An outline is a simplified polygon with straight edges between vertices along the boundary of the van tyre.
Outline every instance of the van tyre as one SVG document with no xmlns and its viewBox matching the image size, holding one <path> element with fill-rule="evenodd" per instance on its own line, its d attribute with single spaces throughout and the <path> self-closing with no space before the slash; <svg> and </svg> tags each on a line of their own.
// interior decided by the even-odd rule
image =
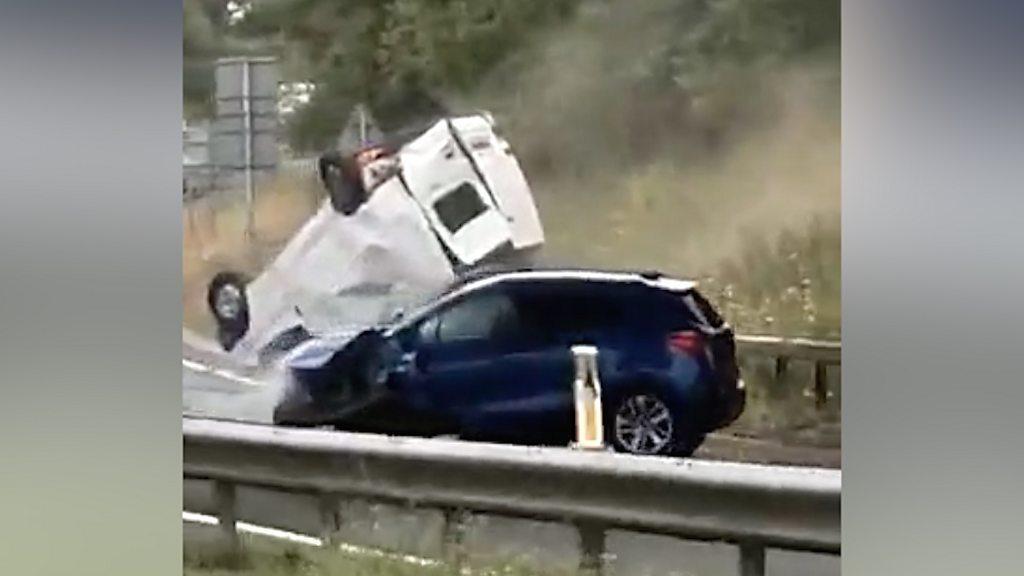
<svg viewBox="0 0 1024 576">
<path fill-rule="evenodd" d="M 241 274 L 233 272 L 221 272 L 214 277 L 208 286 L 207 295 L 207 305 L 217 324 L 217 335 L 219 343 L 227 351 L 231 351 L 237 343 L 248 331 L 250 320 L 248 302 L 245 288 L 248 282 L 247 278 Z"/>
<path fill-rule="evenodd" d="M 358 167 L 351 158 L 343 158 L 340 154 L 335 153 L 322 156 L 319 161 L 318 171 L 322 182 L 326 189 L 333 209 L 340 214 L 347 216 L 353 215 L 367 199 L 367 193 L 363 187 Z"/>
</svg>

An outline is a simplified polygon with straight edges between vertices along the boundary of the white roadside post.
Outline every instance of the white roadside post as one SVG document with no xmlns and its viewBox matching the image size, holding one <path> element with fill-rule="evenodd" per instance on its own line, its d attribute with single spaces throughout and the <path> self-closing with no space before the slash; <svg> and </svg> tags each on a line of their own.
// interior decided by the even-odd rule
<svg viewBox="0 0 1024 576">
<path fill-rule="evenodd" d="M 598 374 L 597 362 L 598 348 L 588 345 L 576 345 L 571 348 L 575 364 L 574 392 L 576 427 L 576 440 L 574 448 L 586 450 L 604 450 L 604 446 L 601 394 L 601 386 Z"/>
</svg>

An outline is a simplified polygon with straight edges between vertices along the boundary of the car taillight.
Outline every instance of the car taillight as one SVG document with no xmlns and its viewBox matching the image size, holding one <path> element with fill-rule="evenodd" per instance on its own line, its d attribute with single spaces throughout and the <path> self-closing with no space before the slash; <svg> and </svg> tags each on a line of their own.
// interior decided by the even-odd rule
<svg viewBox="0 0 1024 576">
<path fill-rule="evenodd" d="M 704 352 L 704 340 L 701 334 L 696 331 L 688 330 L 670 333 L 668 337 L 668 345 L 671 350 L 681 352 L 690 356 L 698 356 Z"/>
</svg>

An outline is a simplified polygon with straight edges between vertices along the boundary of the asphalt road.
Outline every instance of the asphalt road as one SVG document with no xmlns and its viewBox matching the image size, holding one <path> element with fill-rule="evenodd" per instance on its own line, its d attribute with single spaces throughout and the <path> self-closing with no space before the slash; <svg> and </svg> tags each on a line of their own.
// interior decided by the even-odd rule
<svg viewBox="0 0 1024 576">
<path fill-rule="evenodd" d="M 258 381 L 254 379 L 250 382 L 205 370 L 199 370 L 183 365 L 182 379 L 183 391 L 183 414 L 191 416 L 239 420 L 258 423 L 270 423 L 273 409 L 279 395 L 279 387 L 271 381 Z"/>
</svg>

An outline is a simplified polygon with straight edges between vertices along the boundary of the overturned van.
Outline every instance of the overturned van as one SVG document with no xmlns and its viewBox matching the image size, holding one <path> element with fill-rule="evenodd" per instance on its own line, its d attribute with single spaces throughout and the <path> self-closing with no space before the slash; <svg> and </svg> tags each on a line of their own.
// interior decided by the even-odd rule
<svg viewBox="0 0 1024 576">
<path fill-rule="evenodd" d="M 208 286 L 207 302 L 217 321 L 219 345 L 244 361 L 257 363 L 313 335 L 346 332 L 387 321 L 395 312 L 438 293 L 464 273 L 486 266 L 529 265 L 545 238 L 532 193 L 509 144 L 495 132 L 493 121 L 487 113 L 439 119 L 420 131 L 399 141 L 370 147 L 349 155 L 327 154 L 320 158 L 318 172 L 330 196 L 262 273 L 251 280 L 228 270 L 217 275 Z"/>
</svg>

